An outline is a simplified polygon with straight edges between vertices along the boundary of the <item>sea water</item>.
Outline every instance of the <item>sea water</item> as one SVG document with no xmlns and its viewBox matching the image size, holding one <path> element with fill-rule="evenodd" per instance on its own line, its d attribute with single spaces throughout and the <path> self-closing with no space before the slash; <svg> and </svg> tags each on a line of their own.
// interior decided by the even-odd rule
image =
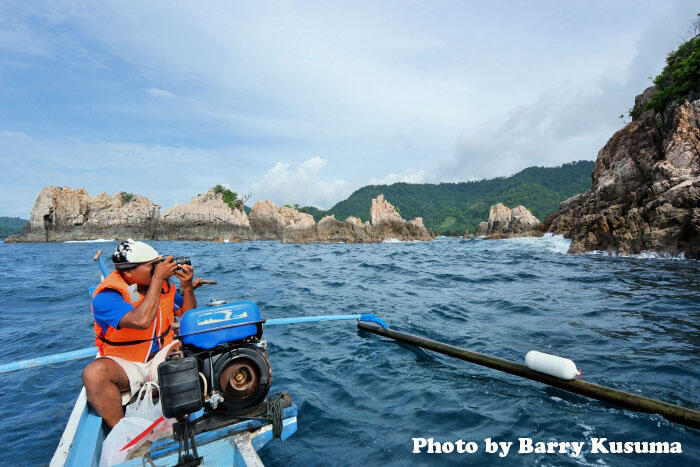
<svg viewBox="0 0 700 467">
<path fill-rule="evenodd" d="M 392 242 L 376 244 L 282 244 L 278 242 L 211 243 L 201 242 L 151 242 L 163 254 L 191 256 L 198 276 L 219 281 L 196 291 L 200 305 L 212 298 L 256 301 L 266 318 L 336 314 L 375 313 L 395 329 L 519 362 L 530 349 L 571 358 L 582 371 L 585 380 L 688 407 L 700 407 L 700 262 L 652 256 L 567 255 L 568 242 L 560 237 L 492 241 L 439 238 L 432 242 Z M 468 463 L 492 465 L 692 465 L 700 456 L 700 432 L 669 422 L 660 416 L 633 412 L 469 363 L 396 343 L 372 334 L 359 333 L 352 321 L 275 326 L 265 329 L 274 376 L 272 391 L 289 391 L 298 407 L 298 432 L 285 442 L 273 441 L 259 453 L 266 465 L 454 465 Z M 93 257 L 96 250 L 113 251 L 114 242 L 49 244 L 0 244 L 0 363 L 87 347 L 94 343 L 88 289 L 99 281 L 99 271 Z M 0 375 L 0 464 L 46 464 L 50 460 L 80 389 L 84 359 Z M 602 438 L 622 442 L 679 442 L 683 454 L 608 454 L 590 452 L 593 442 Z M 581 454 L 518 452 L 520 438 L 538 442 L 584 442 Z M 474 442 L 475 453 L 413 453 L 415 438 L 441 442 Z M 486 452 L 486 441 L 514 443 L 506 457 Z"/>
</svg>

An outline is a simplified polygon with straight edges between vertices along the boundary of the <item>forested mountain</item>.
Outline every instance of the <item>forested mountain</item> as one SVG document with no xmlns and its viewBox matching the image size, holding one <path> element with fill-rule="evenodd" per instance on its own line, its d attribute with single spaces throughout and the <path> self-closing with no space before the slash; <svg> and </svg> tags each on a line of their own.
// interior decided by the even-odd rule
<svg viewBox="0 0 700 467">
<path fill-rule="evenodd" d="M 336 219 L 344 220 L 349 216 L 358 217 L 364 221 L 369 219 L 371 200 L 380 194 L 397 208 L 404 219 L 422 217 L 426 228 L 431 229 L 437 234 L 450 235 L 463 235 L 468 228 L 473 233 L 480 222 L 487 220 L 490 207 L 500 202 L 511 208 L 521 204 L 530 210 L 541 222 L 548 215 L 554 213 L 561 201 L 589 189 L 591 185 L 591 175 L 594 165 L 594 161 L 579 161 L 564 164 L 558 167 L 530 167 L 512 176 L 471 182 L 428 184 L 397 183 L 390 185 L 371 185 L 358 189 L 351 196 L 325 211 L 312 207 L 305 207 L 300 210 L 312 214 L 317 221 L 326 215 L 334 214 Z"/>
<path fill-rule="evenodd" d="M 0 216 L 0 239 L 3 239 L 10 235 L 15 235 L 20 233 L 25 224 L 26 224 L 27 220 L 16 217 L 4 217 Z"/>
</svg>

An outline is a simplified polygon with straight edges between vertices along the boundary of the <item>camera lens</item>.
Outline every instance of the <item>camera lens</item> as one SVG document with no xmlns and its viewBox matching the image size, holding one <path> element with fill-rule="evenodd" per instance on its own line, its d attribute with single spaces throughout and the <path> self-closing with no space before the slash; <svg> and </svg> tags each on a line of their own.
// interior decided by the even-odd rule
<svg viewBox="0 0 700 467">
<path fill-rule="evenodd" d="M 192 266 L 191 265 L 191 258 L 188 256 L 178 256 L 180 257 L 175 257 L 174 260 L 178 265 L 183 265 L 183 264 Z"/>
</svg>

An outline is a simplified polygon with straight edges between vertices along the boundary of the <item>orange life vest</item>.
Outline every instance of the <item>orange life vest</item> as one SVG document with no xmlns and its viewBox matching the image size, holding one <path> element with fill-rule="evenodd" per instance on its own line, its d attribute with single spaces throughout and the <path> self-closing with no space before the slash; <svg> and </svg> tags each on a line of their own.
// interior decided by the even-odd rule
<svg viewBox="0 0 700 467">
<path fill-rule="evenodd" d="M 104 329 L 95 322 L 94 327 L 96 338 L 95 344 L 98 348 L 101 356 L 116 356 L 130 361 L 141 362 L 146 362 L 150 354 L 154 339 L 159 339 L 161 348 L 170 343 L 174 337 L 172 326 L 174 319 L 174 310 L 175 287 L 163 281 L 162 288 L 167 291 L 160 295 L 159 309 L 151 326 L 146 329 L 122 328 L 116 329 L 111 326 Z M 133 299 L 128 285 L 116 270 L 107 276 L 95 290 L 93 298 L 104 289 L 111 289 L 117 291 L 121 294 L 125 301 L 135 307 L 139 305 L 145 297 L 134 290 Z"/>
</svg>

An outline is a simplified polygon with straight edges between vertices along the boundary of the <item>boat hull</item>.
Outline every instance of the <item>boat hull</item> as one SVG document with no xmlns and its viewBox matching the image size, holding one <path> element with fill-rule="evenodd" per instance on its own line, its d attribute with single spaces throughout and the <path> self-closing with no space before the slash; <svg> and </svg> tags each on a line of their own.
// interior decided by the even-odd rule
<svg viewBox="0 0 700 467">
<path fill-rule="evenodd" d="M 273 428 L 271 424 L 261 420 L 247 420 L 241 422 L 195 435 L 195 439 L 199 456 L 203 457 L 203 465 L 261 466 L 262 464 L 256 452 L 273 439 Z M 55 453 L 50 463 L 51 467 L 70 466 L 98 466 L 106 431 L 101 419 L 88 404 L 83 387 L 77 400 Z M 144 456 L 157 466 L 172 466 L 178 462 L 178 443 L 170 438 L 165 438 L 153 442 L 149 447 L 138 449 L 139 456 L 119 465 L 124 466 L 143 466 Z M 297 407 L 293 404 L 283 409 L 281 439 L 284 440 L 297 431 Z"/>
</svg>

